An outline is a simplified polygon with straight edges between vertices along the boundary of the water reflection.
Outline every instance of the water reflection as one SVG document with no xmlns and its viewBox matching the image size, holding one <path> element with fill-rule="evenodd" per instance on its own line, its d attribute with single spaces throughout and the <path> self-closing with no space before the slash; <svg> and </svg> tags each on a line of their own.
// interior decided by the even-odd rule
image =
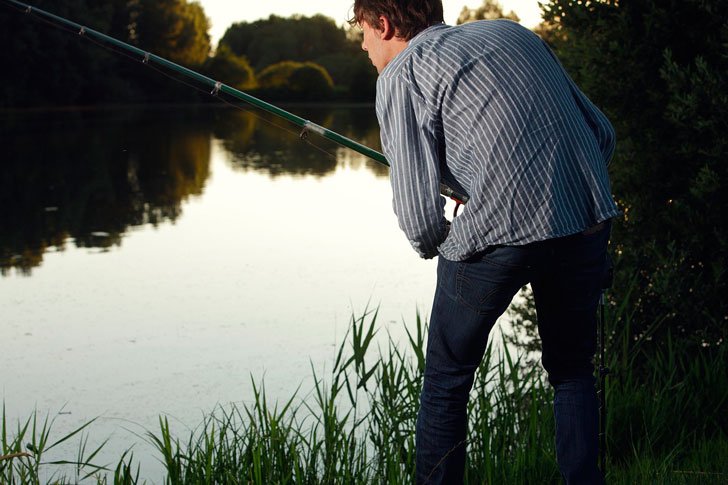
<svg viewBox="0 0 728 485">
<path fill-rule="evenodd" d="M 155 225 L 166 220 L 174 220 L 181 214 L 181 202 L 191 195 L 200 194 L 209 175 L 210 139 L 201 123 L 162 112 L 127 110 L 111 112 L 96 111 L 15 114 L 4 120 L 3 135 L 5 150 L 0 200 L 4 209 L 0 218 L 0 269 L 5 276 L 13 266 L 25 274 L 42 262 L 42 255 L 50 246 L 62 250 L 70 236 L 78 247 L 106 248 L 120 244 L 122 234 L 131 226 L 149 223 Z"/>
<path fill-rule="evenodd" d="M 302 143 L 292 125 L 284 120 L 273 119 L 250 112 L 230 111 L 223 113 L 215 124 L 214 135 L 223 140 L 223 147 L 232 154 L 232 163 L 239 168 L 267 173 L 272 176 L 286 174 L 322 176 L 333 171 L 336 167 L 337 162 L 335 157 Z"/>
<path fill-rule="evenodd" d="M 234 165 L 243 169 L 264 172 L 273 177 L 280 175 L 311 175 L 321 177 L 333 172 L 343 160 L 361 159 L 361 157 L 349 157 L 334 143 L 313 135 L 309 137 L 309 145 L 301 142 L 298 128 L 282 119 L 257 111 L 226 110 L 218 112 L 214 126 L 214 135 L 223 141 L 223 146 L 231 153 Z M 374 110 L 370 108 L 333 108 L 322 106 L 294 106 L 287 109 L 302 117 L 380 151 L 379 132 Z M 386 166 L 372 162 L 370 166 L 377 175 L 385 175 L 389 172 Z"/>
<path fill-rule="evenodd" d="M 78 247 L 109 248 L 121 244 L 123 234 L 132 226 L 175 221 L 182 213 L 182 204 L 188 198 L 202 193 L 210 172 L 211 135 L 219 138 L 237 168 L 265 173 L 273 178 L 282 175 L 307 175 L 321 177 L 333 173 L 339 164 L 354 167 L 362 164 L 379 176 L 386 176 L 388 168 L 318 137 L 310 139 L 319 149 L 303 144 L 294 125 L 263 113 L 206 107 L 193 108 L 89 110 L 0 114 L 0 134 L 4 142 L 0 194 L 0 270 L 6 276 L 13 268 L 26 275 L 43 262 L 43 253 L 52 248 L 61 251 L 70 240 Z M 373 107 L 323 107 L 288 107 L 290 111 L 376 149 L 380 149 L 378 128 Z"/>
</svg>

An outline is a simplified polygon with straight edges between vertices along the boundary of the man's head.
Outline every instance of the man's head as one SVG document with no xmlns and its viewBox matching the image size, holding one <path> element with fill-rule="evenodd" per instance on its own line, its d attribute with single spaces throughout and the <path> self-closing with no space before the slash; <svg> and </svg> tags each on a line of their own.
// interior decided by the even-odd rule
<svg viewBox="0 0 728 485">
<path fill-rule="evenodd" d="M 406 47 L 408 41 L 421 31 L 434 24 L 443 23 L 443 12 L 441 0 L 355 0 L 354 9 L 354 17 L 348 22 L 353 25 L 357 24 L 361 26 L 364 36 L 362 47 L 369 55 L 370 60 L 379 73 L 400 52 Z"/>
<path fill-rule="evenodd" d="M 432 25 L 443 22 L 443 11 L 442 0 L 355 0 L 353 8 L 354 17 L 348 22 L 353 25 L 357 24 L 362 25 L 363 20 L 370 26 L 382 30 L 381 17 L 386 17 L 394 30 L 396 37 L 408 41 L 421 31 Z"/>
</svg>

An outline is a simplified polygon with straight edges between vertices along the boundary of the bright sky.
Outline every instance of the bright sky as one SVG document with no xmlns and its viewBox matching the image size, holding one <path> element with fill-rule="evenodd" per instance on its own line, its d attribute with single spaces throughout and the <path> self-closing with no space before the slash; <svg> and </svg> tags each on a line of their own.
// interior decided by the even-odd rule
<svg viewBox="0 0 728 485">
<path fill-rule="evenodd" d="M 317 13 L 321 13 L 334 19 L 341 26 L 350 16 L 353 0 L 312 0 L 307 2 L 288 0 L 198 0 L 203 7 L 212 24 L 210 32 L 214 46 L 230 24 L 239 21 L 252 21 L 267 17 L 271 14 L 287 17 L 295 13 L 310 16 Z M 540 9 L 537 0 L 499 0 L 505 12 L 515 11 L 524 26 L 531 28 L 540 22 Z M 447 24 L 454 24 L 463 6 L 475 8 L 481 5 L 481 0 L 443 0 L 445 20 Z"/>
</svg>

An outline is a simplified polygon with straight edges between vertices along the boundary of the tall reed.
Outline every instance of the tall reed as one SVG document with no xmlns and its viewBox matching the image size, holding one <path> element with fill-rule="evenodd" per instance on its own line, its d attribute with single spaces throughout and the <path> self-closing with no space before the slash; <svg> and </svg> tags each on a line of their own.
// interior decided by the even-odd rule
<svg viewBox="0 0 728 485">
<path fill-rule="evenodd" d="M 45 469 L 51 467 L 55 470 L 59 470 L 59 466 L 71 466 L 75 472 L 73 478 L 57 477 L 55 472 L 50 472 L 47 483 L 76 483 L 107 469 L 102 466 L 92 463 L 106 442 L 91 450 L 87 450 L 88 435 L 83 432 L 96 420 L 91 420 L 64 436 L 51 441 L 51 432 L 55 418 L 51 419 L 47 414 L 43 420 L 34 412 L 24 423 L 18 422 L 16 428 L 12 434 L 7 422 L 6 407 L 3 403 L 2 417 L 0 459 L 0 483 L 9 485 L 22 484 L 40 485 L 41 481 L 41 466 Z M 74 437 L 78 437 L 79 441 L 76 458 L 72 460 L 60 460 L 44 461 L 46 456 Z"/>
<path fill-rule="evenodd" d="M 183 439 L 173 436 L 166 418 L 160 418 L 159 430 L 147 434 L 166 470 L 167 484 L 412 484 L 415 464 L 414 432 L 424 365 L 426 324 L 418 315 L 412 328 L 406 327 L 407 342 L 400 346 L 390 336 L 377 346 L 377 312 L 355 316 L 335 356 L 331 371 L 322 377 L 312 366 L 313 390 L 302 395 L 299 389 L 285 401 L 272 403 L 267 400 L 264 383 L 251 380 L 254 398 L 251 404 L 220 406 L 205 417 L 199 427 Z M 614 370 L 609 387 L 609 442 L 608 481 L 615 483 L 726 483 L 728 479 L 728 443 L 725 412 L 728 393 L 725 346 L 692 358 L 682 355 L 674 342 L 661 352 L 647 356 L 633 351 L 629 359 L 649 359 L 650 377 L 630 372 L 629 361 L 615 356 L 610 364 Z M 467 484 L 508 483 L 550 484 L 560 482 L 554 450 L 553 394 L 539 367 L 508 350 L 504 337 L 502 346 L 489 346 L 476 376 L 469 406 L 468 458 L 465 479 Z M 42 454 L 84 431 L 88 424 L 48 446 L 52 421 L 39 424 L 34 416 L 18 428 L 14 438 L 8 439 L 9 431 L 3 414 L 2 455 L 29 453 L 0 460 L 0 481 L 11 484 L 40 483 L 38 476 Z M 61 463 L 72 463 L 76 468 L 74 479 L 52 476 L 47 483 L 74 483 L 85 476 L 100 483 L 129 484 L 143 483 L 131 450 L 123 454 L 114 470 L 90 464 L 99 450 L 85 451 L 86 441 L 82 438 L 77 459 Z M 712 392 L 698 392 L 707 385 Z"/>
</svg>

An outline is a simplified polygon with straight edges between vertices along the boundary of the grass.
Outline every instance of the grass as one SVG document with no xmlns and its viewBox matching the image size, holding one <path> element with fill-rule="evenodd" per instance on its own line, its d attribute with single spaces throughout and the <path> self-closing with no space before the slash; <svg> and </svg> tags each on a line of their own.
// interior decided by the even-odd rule
<svg viewBox="0 0 728 485">
<path fill-rule="evenodd" d="M 146 434 L 165 466 L 168 484 L 332 484 L 413 483 L 414 459 L 414 430 L 424 363 L 426 325 L 419 316 L 404 345 L 398 345 L 389 337 L 383 347 L 374 348 L 377 313 L 354 318 L 325 379 L 312 368 L 314 387 L 303 396 L 299 390 L 285 402 L 268 403 L 264 383 L 251 381 L 255 398 L 251 405 L 217 407 L 184 439 L 172 435 L 167 419 L 160 418 L 159 429 Z M 631 359 L 649 359 L 650 376 L 638 376 L 630 371 L 629 362 L 611 362 L 615 374 L 609 380 L 608 407 L 608 482 L 613 483 L 652 483 L 669 484 L 728 483 L 728 431 L 726 427 L 728 388 L 727 356 L 724 345 L 699 356 L 683 356 L 673 344 L 649 357 L 633 351 Z M 561 483 L 554 455 L 554 423 L 551 404 L 553 394 L 538 366 L 528 365 L 522 355 L 514 356 L 504 344 L 498 352 L 489 346 L 476 377 L 469 409 L 468 459 L 465 483 Z M 131 484 L 144 483 L 131 451 L 123 454 L 114 468 L 92 464 L 101 446 L 87 451 L 87 424 L 53 442 L 50 438 L 53 421 L 34 415 L 11 432 L 3 412 L 0 484 L 38 484 L 41 468 L 53 470 L 56 464 L 72 465 L 75 473 L 70 477 L 53 474 L 44 483 L 75 483 L 84 479 L 98 483 Z M 67 461 L 43 461 L 47 452 L 71 440 L 79 440 L 77 456 Z"/>
<path fill-rule="evenodd" d="M 93 464 L 93 460 L 105 444 L 105 442 L 92 450 L 87 450 L 88 436 L 83 431 L 92 424 L 94 420 L 89 421 L 66 435 L 51 441 L 51 432 L 54 420 L 50 420 L 48 415 L 41 420 L 36 412 L 23 423 L 19 422 L 12 435 L 7 423 L 5 406 L 3 404 L 2 421 L 2 448 L 0 452 L 0 483 L 9 485 L 20 484 L 40 484 L 40 471 L 41 467 L 64 465 L 73 466 L 75 471 L 74 482 L 83 480 L 95 474 L 102 468 Z M 45 457 L 65 442 L 78 436 L 79 440 L 77 455 L 74 460 L 59 460 L 45 461 Z M 46 483 L 69 482 L 69 478 L 57 477 L 53 472 Z"/>
</svg>

